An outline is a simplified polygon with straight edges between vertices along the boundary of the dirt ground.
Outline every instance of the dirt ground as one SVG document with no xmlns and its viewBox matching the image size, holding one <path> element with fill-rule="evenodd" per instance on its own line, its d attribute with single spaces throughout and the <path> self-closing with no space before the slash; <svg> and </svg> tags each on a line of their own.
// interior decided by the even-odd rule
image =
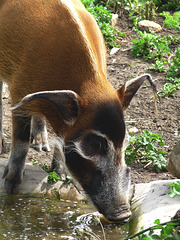
<svg viewBox="0 0 180 240">
<path fill-rule="evenodd" d="M 142 133 L 143 130 L 147 129 L 154 133 L 160 134 L 165 142 L 163 150 L 167 152 L 166 159 L 173 148 L 173 147 L 179 139 L 180 127 L 179 125 L 180 121 L 180 91 L 176 91 L 176 98 L 161 98 L 158 102 L 158 117 L 155 116 L 154 111 L 154 105 L 151 88 L 147 81 L 141 88 L 135 96 L 125 114 L 127 129 L 130 130 L 135 127 L 138 129 L 137 134 Z M 125 32 L 126 36 L 117 40 L 121 47 L 117 53 L 113 55 L 109 54 L 110 50 L 108 48 L 108 57 L 107 61 L 108 67 L 108 79 L 117 90 L 125 81 L 138 76 L 144 73 L 150 73 L 157 86 L 157 89 L 161 89 L 165 83 L 166 74 L 145 70 L 145 67 L 150 66 L 150 64 L 140 59 L 134 57 L 131 54 L 132 39 L 139 37 L 133 29 L 132 21 L 131 23 L 128 19 L 128 13 L 124 10 L 119 16 L 117 27 L 121 32 Z M 132 170 L 132 177 L 133 183 L 147 182 L 160 179 L 170 179 L 173 177 L 168 172 L 162 173 L 155 172 L 151 167 L 144 169 L 143 165 L 139 163 L 135 163 L 130 166 Z M 11 142 L 11 112 L 9 111 L 10 105 L 10 101 L 8 97 L 7 87 L 5 87 L 3 100 L 4 104 L 4 131 L 5 141 L 9 143 Z M 53 152 L 53 145 L 51 145 L 51 152 L 47 153 L 43 152 L 39 153 L 32 149 L 29 150 L 27 162 L 31 162 L 35 161 L 40 164 L 46 163 L 50 164 Z M 159 35 L 176 35 L 176 32 L 172 29 L 168 29 L 163 26 L 163 30 Z M 155 21 L 162 25 L 163 18 L 161 18 Z M 53 138 L 53 134 L 49 134 L 50 142 Z M 2 157 L 8 157 L 8 154 L 3 154 Z"/>
</svg>

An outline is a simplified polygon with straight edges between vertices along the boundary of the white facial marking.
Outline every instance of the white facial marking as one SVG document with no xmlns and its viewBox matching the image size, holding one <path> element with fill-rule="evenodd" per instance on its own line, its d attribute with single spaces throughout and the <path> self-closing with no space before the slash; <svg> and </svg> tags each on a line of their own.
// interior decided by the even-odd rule
<svg viewBox="0 0 180 240">
<path fill-rule="evenodd" d="M 103 134 L 97 131 L 92 131 L 88 133 L 94 134 L 101 137 L 106 139 L 108 144 L 108 148 L 107 153 L 105 156 L 102 156 L 98 154 L 92 155 L 93 156 L 86 155 L 85 151 L 83 151 L 82 143 L 82 139 L 80 139 L 76 141 L 73 142 L 75 146 L 76 147 L 72 150 L 75 151 L 84 158 L 88 160 L 92 161 L 96 164 L 97 168 L 101 169 L 104 173 L 105 172 L 107 168 L 115 168 L 113 160 L 114 159 L 115 149 L 113 143 Z"/>
<path fill-rule="evenodd" d="M 126 165 L 125 160 L 125 151 L 128 145 L 129 141 L 129 135 L 127 129 L 125 135 L 125 136 L 123 141 L 121 155 L 122 153 L 121 158 L 121 162 L 123 166 Z"/>
</svg>

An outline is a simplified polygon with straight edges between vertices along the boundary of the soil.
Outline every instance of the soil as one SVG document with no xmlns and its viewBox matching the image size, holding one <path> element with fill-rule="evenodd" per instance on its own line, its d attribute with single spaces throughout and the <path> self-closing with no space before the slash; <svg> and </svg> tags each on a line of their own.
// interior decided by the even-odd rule
<svg viewBox="0 0 180 240">
<path fill-rule="evenodd" d="M 176 98 L 161 98 L 158 102 L 158 116 L 155 116 L 154 109 L 154 105 L 151 88 L 148 82 L 145 82 L 133 99 L 125 114 L 127 129 L 131 131 L 135 128 L 139 131 L 135 134 L 140 134 L 146 129 L 150 130 L 151 132 L 160 134 L 165 142 L 165 145 L 162 150 L 166 150 L 167 154 L 166 158 L 168 159 L 168 155 L 172 151 L 173 147 L 179 139 L 180 127 L 179 125 L 180 121 L 180 91 L 176 91 Z M 117 26 L 120 32 L 125 32 L 125 37 L 118 39 L 118 43 L 121 47 L 119 51 L 116 54 L 110 55 L 110 49 L 107 50 L 108 54 L 107 60 L 108 74 L 108 78 L 112 85 L 117 89 L 125 83 L 128 80 L 144 73 L 150 73 L 157 86 L 157 89 L 161 89 L 166 82 L 166 74 L 144 69 L 152 64 L 147 62 L 142 59 L 134 57 L 131 53 L 132 39 L 139 37 L 133 29 L 132 22 L 128 20 L 128 12 L 124 10 L 119 15 Z M 137 162 L 130 165 L 132 172 L 132 179 L 133 183 L 137 183 L 148 182 L 154 180 L 170 179 L 174 177 L 169 172 L 155 172 L 152 166 L 145 168 L 143 164 Z M 7 87 L 5 87 L 3 96 L 4 110 L 4 131 L 5 141 L 9 143 L 11 142 L 11 123 L 10 100 L 9 100 Z M 51 151 L 47 153 L 45 152 L 38 152 L 30 148 L 27 158 L 27 162 L 31 162 L 35 161 L 40 164 L 46 163 L 50 165 L 53 152 L 53 145 L 51 145 Z M 169 29 L 163 26 L 163 30 L 159 35 L 165 35 L 169 34 L 173 36 L 178 34 L 173 29 Z M 162 24 L 163 18 L 158 18 L 155 22 Z M 50 129 L 49 137 L 50 141 L 54 137 Z M 8 153 L 2 155 L 2 157 L 8 158 Z M 174 50 L 172 47 L 172 54 L 177 46 L 174 46 Z"/>
</svg>

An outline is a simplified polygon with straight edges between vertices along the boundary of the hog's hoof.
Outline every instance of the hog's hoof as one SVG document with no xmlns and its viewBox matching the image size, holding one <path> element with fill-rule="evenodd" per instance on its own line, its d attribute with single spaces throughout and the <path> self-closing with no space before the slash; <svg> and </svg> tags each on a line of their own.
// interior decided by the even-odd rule
<svg viewBox="0 0 180 240">
<path fill-rule="evenodd" d="M 50 147 L 48 143 L 44 143 L 46 144 L 42 144 L 42 150 L 46 152 L 50 152 Z"/>
<path fill-rule="evenodd" d="M 5 179 L 4 186 L 7 193 L 8 194 L 17 194 L 19 190 L 19 185 L 20 183 L 10 181 L 7 179 Z"/>
<path fill-rule="evenodd" d="M 14 194 L 18 193 L 19 189 L 19 186 L 22 181 L 22 178 L 19 173 L 15 175 L 14 173 L 12 178 L 12 174 L 9 173 L 8 166 L 6 166 L 4 171 L 3 178 L 5 178 L 4 182 L 4 186 L 7 193 L 8 194 Z"/>
<path fill-rule="evenodd" d="M 31 146 L 29 146 L 39 152 L 43 150 L 43 151 L 48 152 L 50 151 L 50 149 L 48 141 L 48 135 L 46 125 L 46 121 L 44 117 L 42 116 L 35 115 L 32 117 L 31 124 Z"/>
<path fill-rule="evenodd" d="M 50 152 L 50 148 L 48 143 L 41 143 L 35 144 L 37 143 L 31 143 L 30 147 L 37 151 L 38 152 L 42 151 L 49 152 Z"/>
<path fill-rule="evenodd" d="M 47 139 L 45 135 L 44 137 L 44 132 L 40 132 L 42 133 L 35 133 L 31 135 L 31 143 L 30 147 L 34 149 L 39 152 L 42 151 L 49 152 L 50 150 L 49 144 Z"/>
</svg>

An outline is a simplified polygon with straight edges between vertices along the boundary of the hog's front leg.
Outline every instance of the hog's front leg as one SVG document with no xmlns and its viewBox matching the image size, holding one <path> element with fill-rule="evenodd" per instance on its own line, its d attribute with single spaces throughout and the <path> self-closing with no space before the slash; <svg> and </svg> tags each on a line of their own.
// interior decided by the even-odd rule
<svg viewBox="0 0 180 240">
<path fill-rule="evenodd" d="M 67 169 L 65 165 L 64 147 L 64 143 L 62 139 L 58 139 L 57 142 L 54 147 L 54 151 L 53 158 L 51 166 L 51 171 L 54 171 L 62 178 L 66 176 L 67 176 Z"/>
<path fill-rule="evenodd" d="M 9 193 L 16 193 L 18 192 L 19 184 L 21 183 L 23 176 L 24 169 L 26 156 L 29 148 L 30 129 L 31 121 L 31 117 L 29 116 L 22 116 L 19 114 L 14 110 L 12 114 L 13 129 L 12 136 L 12 142 L 11 151 L 8 164 L 5 169 L 4 173 L 3 178 L 5 178 L 5 183 L 4 181 L 6 192 Z"/>
<path fill-rule="evenodd" d="M 31 148 L 32 148 L 39 152 L 39 151 L 43 151 L 41 150 L 48 152 L 50 151 L 50 149 L 48 141 L 48 136 L 46 126 L 46 121 L 44 117 L 43 116 L 39 116 L 35 115 L 32 117 L 31 124 Z"/>
</svg>

